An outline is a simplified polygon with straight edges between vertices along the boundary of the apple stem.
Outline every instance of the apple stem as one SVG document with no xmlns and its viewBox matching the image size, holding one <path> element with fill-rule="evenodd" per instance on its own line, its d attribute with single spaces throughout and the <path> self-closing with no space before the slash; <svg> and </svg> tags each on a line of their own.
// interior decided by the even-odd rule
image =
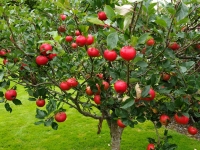
<svg viewBox="0 0 200 150">
<path fill-rule="evenodd" d="M 157 140 L 158 146 L 160 143 L 160 138 L 158 130 L 156 126 L 156 124 L 157 123 L 153 122 L 155 130 L 156 130 Z"/>
</svg>

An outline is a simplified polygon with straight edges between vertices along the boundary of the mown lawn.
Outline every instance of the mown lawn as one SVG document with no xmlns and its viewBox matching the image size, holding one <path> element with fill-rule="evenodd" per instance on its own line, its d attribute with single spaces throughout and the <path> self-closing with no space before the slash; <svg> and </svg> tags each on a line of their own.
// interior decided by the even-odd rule
<svg viewBox="0 0 200 150">
<path fill-rule="evenodd" d="M 28 96 L 22 88 L 18 88 L 18 99 L 22 100 L 23 106 L 17 106 L 11 105 L 13 109 L 12 113 L 7 112 L 4 107 L 4 104 L 0 103 L 0 150 L 110 150 L 110 144 L 109 131 L 105 121 L 100 135 L 96 135 L 98 121 L 93 119 L 82 116 L 75 111 L 77 110 L 69 109 L 66 105 L 68 118 L 66 122 L 62 123 L 59 123 L 59 127 L 57 131 L 54 130 L 49 127 L 45 127 L 42 125 L 35 126 L 34 123 L 38 119 L 35 119 L 35 111 L 36 107 L 34 102 L 27 101 Z M 127 127 L 124 131 L 121 144 L 121 150 L 145 150 L 148 143 L 147 137 L 155 137 L 155 132 L 152 123 L 147 122 L 144 124 L 138 125 L 134 128 Z M 188 137 L 175 132 L 170 130 L 169 134 L 173 136 L 172 143 L 178 143 L 178 150 L 200 150 L 200 141 L 195 140 Z M 158 131 L 162 132 L 163 128 Z"/>
</svg>

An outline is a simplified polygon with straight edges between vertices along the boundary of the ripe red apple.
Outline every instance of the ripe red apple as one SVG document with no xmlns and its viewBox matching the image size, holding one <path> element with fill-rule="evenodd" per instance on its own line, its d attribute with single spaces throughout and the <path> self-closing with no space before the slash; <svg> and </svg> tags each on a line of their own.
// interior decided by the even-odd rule
<svg viewBox="0 0 200 150">
<path fill-rule="evenodd" d="M 193 126 L 189 126 L 187 129 L 189 134 L 194 135 L 198 133 L 198 129 L 197 128 Z"/>
<path fill-rule="evenodd" d="M 4 95 L 6 99 L 11 101 L 15 99 L 17 95 L 17 94 L 16 90 L 10 89 L 11 90 L 7 90 Z"/>
<path fill-rule="evenodd" d="M 7 53 L 5 49 L 1 49 L 0 52 L 0 56 L 5 56 Z"/>
<path fill-rule="evenodd" d="M 36 101 L 36 105 L 39 107 L 43 107 L 45 104 L 45 100 L 43 99 L 37 99 Z"/>
<path fill-rule="evenodd" d="M 169 75 L 171 74 L 166 73 L 162 73 L 162 80 L 167 81 L 169 80 L 171 76 Z"/>
<path fill-rule="evenodd" d="M 78 35 L 80 36 L 77 36 L 76 41 L 77 45 L 82 47 L 82 46 L 86 45 L 86 41 L 87 41 L 86 37 L 82 35 Z"/>
<path fill-rule="evenodd" d="M 52 46 L 51 45 L 47 43 L 43 43 L 39 48 L 40 49 L 40 53 L 43 55 L 47 55 L 48 50 L 49 51 L 52 51 Z"/>
<path fill-rule="evenodd" d="M 78 29 L 77 31 L 76 29 L 75 34 L 77 36 L 81 35 L 81 33 Z"/>
<path fill-rule="evenodd" d="M 168 125 L 169 121 L 170 121 L 170 117 L 168 115 L 164 114 L 163 113 L 160 117 L 160 123 L 163 125 Z"/>
<path fill-rule="evenodd" d="M 51 60 L 52 60 L 58 55 L 54 53 L 52 53 L 48 55 L 48 59 Z"/>
<path fill-rule="evenodd" d="M 36 63 L 39 65 L 46 65 L 47 64 L 49 60 L 46 56 L 40 55 L 36 57 Z"/>
<path fill-rule="evenodd" d="M 65 14 L 61 14 L 60 17 L 60 19 L 64 21 L 65 20 L 67 16 Z"/>
<path fill-rule="evenodd" d="M 125 128 L 127 126 L 124 124 L 123 123 L 121 120 L 122 119 L 118 119 L 117 121 L 117 125 L 122 128 Z"/>
<path fill-rule="evenodd" d="M 170 45 L 168 47 L 173 50 L 175 51 L 179 49 L 180 47 L 178 43 L 177 42 L 174 42 L 170 43 Z"/>
<path fill-rule="evenodd" d="M 105 12 L 101 11 L 102 12 L 98 12 L 98 19 L 103 21 L 108 19 L 107 18 L 107 17 Z"/>
<path fill-rule="evenodd" d="M 151 87 L 148 94 L 151 96 L 149 97 L 141 98 L 141 100 L 152 101 L 155 97 L 156 93 L 155 92 Z"/>
<path fill-rule="evenodd" d="M 65 81 L 64 81 L 60 83 L 59 86 L 61 90 L 66 91 L 64 90 L 68 90 L 72 87 Z"/>
<path fill-rule="evenodd" d="M 95 75 L 100 79 L 103 79 L 103 73 L 99 73 Z"/>
<path fill-rule="evenodd" d="M 174 116 L 175 121 L 179 124 L 183 124 L 184 125 L 188 124 L 189 120 L 190 119 L 186 116 L 182 115 L 183 116 L 178 116 L 177 112 Z"/>
<path fill-rule="evenodd" d="M 101 99 L 100 95 L 94 95 L 94 102 L 97 104 L 101 104 Z"/>
<path fill-rule="evenodd" d="M 109 87 L 110 86 L 108 82 L 107 81 L 103 81 L 102 83 L 104 86 L 104 90 L 107 90 Z"/>
<path fill-rule="evenodd" d="M 117 56 L 117 54 L 114 50 L 108 51 L 110 50 L 105 50 L 103 55 L 105 59 L 109 61 L 113 61 L 116 60 Z"/>
<path fill-rule="evenodd" d="M 122 80 L 119 80 L 114 83 L 114 88 L 117 93 L 121 93 L 121 94 L 125 92 L 127 89 L 127 83 L 126 82 Z"/>
<path fill-rule="evenodd" d="M 155 44 L 155 40 L 154 39 L 150 39 L 146 41 L 146 44 L 149 46 L 153 46 Z"/>
<path fill-rule="evenodd" d="M 89 47 L 91 48 L 88 48 L 87 52 L 88 56 L 93 57 L 99 57 L 100 55 L 99 50 L 93 47 Z"/>
<path fill-rule="evenodd" d="M 125 46 L 121 48 L 120 52 L 120 56 L 125 60 L 129 61 L 135 58 L 136 54 L 136 51 L 133 47 L 129 46 Z"/>
<path fill-rule="evenodd" d="M 27 67 L 27 64 L 23 63 L 22 62 L 20 69 L 21 70 L 23 70 L 26 65 Z"/>
<path fill-rule="evenodd" d="M 87 85 L 86 90 L 86 94 L 90 96 L 94 94 L 93 93 L 89 85 L 88 87 Z"/>
<path fill-rule="evenodd" d="M 93 44 L 94 40 L 94 38 L 90 33 L 86 39 L 86 45 L 90 45 Z"/>
<path fill-rule="evenodd" d="M 4 58 L 3 61 L 4 66 L 5 65 L 9 62 L 8 59 Z"/>
<path fill-rule="evenodd" d="M 65 112 L 60 112 L 56 113 L 54 117 L 57 122 L 64 122 L 66 120 L 67 116 Z"/>
<path fill-rule="evenodd" d="M 66 81 L 67 83 L 70 87 L 76 87 L 78 85 L 78 81 L 74 78 L 70 78 Z"/>
<path fill-rule="evenodd" d="M 73 37 L 71 36 L 66 36 L 65 40 L 68 42 L 71 42 L 73 39 Z"/>
<path fill-rule="evenodd" d="M 155 149 L 155 145 L 151 143 L 150 142 L 147 146 L 147 149 L 145 150 L 154 150 Z"/>
<path fill-rule="evenodd" d="M 196 44 L 195 47 L 197 50 L 200 50 L 200 44 Z"/>
<path fill-rule="evenodd" d="M 75 43 L 73 43 L 72 42 L 71 47 L 75 49 L 75 47 L 76 49 L 78 45 Z"/>
<path fill-rule="evenodd" d="M 62 25 L 58 27 L 58 31 L 61 32 L 65 32 L 66 30 L 65 26 L 63 25 Z"/>
</svg>

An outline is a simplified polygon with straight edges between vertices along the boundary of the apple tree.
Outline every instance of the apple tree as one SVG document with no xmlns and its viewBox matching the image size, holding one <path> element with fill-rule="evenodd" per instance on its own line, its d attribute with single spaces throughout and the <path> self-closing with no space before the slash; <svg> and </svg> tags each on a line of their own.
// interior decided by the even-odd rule
<svg viewBox="0 0 200 150">
<path fill-rule="evenodd" d="M 29 100 L 36 102 L 36 125 L 43 124 L 57 130 L 59 122 L 64 122 L 68 116 L 64 106 L 66 105 L 83 115 L 98 120 L 98 133 L 101 133 L 102 122 L 106 121 L 110 131 L 112 150 L 119 150 L 121 137 L 126 126 L 133 127 L 148 120 L 154 124 L 158 139 L 149 139 L 148 149 L 175 149 L 176 145 L 168 142 L 168 134 L 167 125 L 173 118 L 179 124 L 187 125 L 189 134 L 195 135 L 200 128 L 200 78 L 199 74 L 200 68 L 200 7 L 199 0 L 176 0 L 157 2 L 150 0 L 71 0 L 14 0 L 4 0 L 0 5 L 0 55 L 2 59 L 0 78 L 2 104 L 8 112 L 13 112 L 10 103 L 21 106 L 21 102 L 17 97 L 17 86 L 22 85 L 29 94 Z M 156 130 L 163 125 L 166 129 L 162 139 Z"/>
</svg>

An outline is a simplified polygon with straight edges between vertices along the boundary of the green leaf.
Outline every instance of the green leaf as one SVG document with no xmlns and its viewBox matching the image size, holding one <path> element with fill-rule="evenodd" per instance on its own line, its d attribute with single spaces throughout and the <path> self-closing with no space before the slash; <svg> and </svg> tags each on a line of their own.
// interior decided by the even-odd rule
<svg viewBox="0 0 200 150">
<path fill-rule="evenodd" d="M 39 125 L 44 123 L 44 121 L 39 121 L 34 123 L 35 125 Z"/>
<path fill-rule="evenodd" d="M 131 23 L 131 21 L 132 15 L 127 15 L 124 20 L 124 25 L 123 30 L 126 30 L 129 26 Z"/>
<path fill-rule="evenodd" d="M 131 39 L 131 46 L 135 46 L 137 44 L 138 38 L 139 37 L 132 36 Z"/>
<path fill-rule="evenodd" d="M 123 104 L 123 106 L 121 106 L 121 108 L 126 109 L 132 106 L 134 103 L 135 102 L 133 98 L 130 98 L 126 100 Z"/>
<path fill-rule="evenodd" d="M 200 117 L 200 113 L 196 112 L 194 112 L 194 114 L 196 117 Z"/>
<path fill-rule="evenodd" d="M 113 48 L 117 47 L 118 40 L 118 36 L 117 32 L 112 32 L 114 33 L 110 33 L 107 37 L 107 45 L 109 49 L 115 49 Z"/>
<path fill-rule="evenodd" d="M 142 92 L 141 96 L 144 97 L 148 96 L 149 91 L 150 89 L 150 85 L 149 85 L 145 86 L 145 87 L 142 91 Z"/>
<path fill-rule="evenodd" d="M 87 21 L 93 24 L 102 25 L 104 25 L 103 21 L 102 21 L 95 17 L 96 18 L 92 17 L 88 17 Z"/>
<path fill-rule="evenodd" d="M 142 123 L 146 121 L 146 118 L 143 116 L 139 116 L 135 119 L 139 122 Z"/>
<path fill-rule="evenodd" d="M 52 117 L 50 118 L 44 122 L 44 125 L 47 126 L 51 126 L 53 122 L 54 118 Z"/>
<path fill-rule="evenodd" d="M 48 111 L 48 115 L 49 114 L 55 110 L 56 110 L 56 101 L 51 99 L 50 100 L 46 106 L 46 110 Z"/>
<path fill-rule="evenodd" d="M 2 80 L 4 76 L 4 71 L 2 70 L 0 70 L 0 80 Z"/>
<path fill-rule="evenodd" d="M 27 100 L 32 101 L 36 101 L 36 98 L 30 98 Z"/>
<path fill-rule="evenodd" d="M 52 122 L 51 127 L 55 130 L 59 129 L 58 128 L 58 124 L 56 122 Z"/>
<path fill-rule="evenodd" d="M 111 9 L 113 8 L 108 5 L 107 4 L 104 8 L 104 10 L 106 14 L 107 18 L 113 21 L 114 21 L 115 17 L 115 13 L 113 9 Z"/>
<path fill-rule="evenodd" d="M 36 116 L 35 117 L 39 119 L 43 119 L 47 116 L 47 112 L 43 110 L 41 110 L 37 108 L 36 111 Z"/>
<path fill-rule="evenodd" d="M 142 68 L 145 68 L 149 65 L 144 61 L 139 61 L 135 64 L 138 66 Z"/>
<path fill-rule="evenodd" d="M 165 20 L 161 18 L 158 17 L 155 22 L 159 25 L 165 28 L 167 27 L 167 24 Z"/>
<path fill-rule="evenodd" d="M 16 105 L 22 105 L 21 101 L 17 99 L 14 99 L 12 102 Z"/>
<path fill-rule="evenodd" d="M 145 43 L 147 39 L 150 34 L 148 33 L 144 33 L 144 34 L 140 36 L 138 40 L 138 44 L 144 44 Z"/>
<path fill-rule="evenodd" d="M 12 112 L 12 108 L 10 107 L 9 103 L 5 103 L 5 105 L 4 105 L 6 110 L 11 113 Z"/>
<path fill-rule="evenodd" d="M 178 9 L 176 16 L 178 21 L 184 18 L 188 15 L 189 7 L 188 9 L 187 5 L 182 2 L 181 2 Z"/>
</svg>

